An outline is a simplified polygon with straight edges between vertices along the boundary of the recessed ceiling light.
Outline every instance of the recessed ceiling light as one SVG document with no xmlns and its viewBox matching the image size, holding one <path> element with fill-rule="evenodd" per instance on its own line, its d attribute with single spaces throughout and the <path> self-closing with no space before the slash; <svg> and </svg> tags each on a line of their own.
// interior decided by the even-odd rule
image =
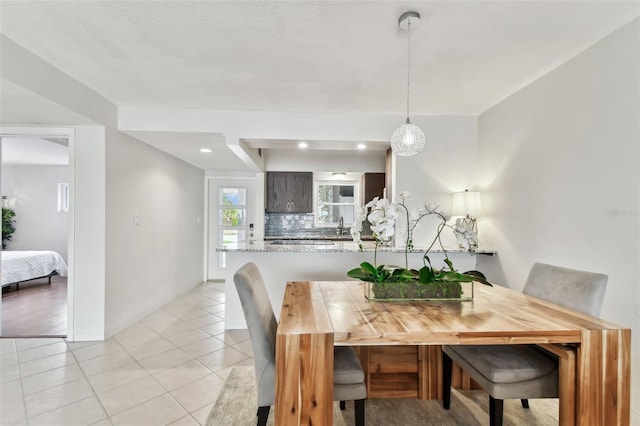
<svg viewBox="0 0 640 426">
<path fill-rule="evenodd" d="M 361 143 L 357 145 L 357 149 L 362 150 L 362 149 L 366 149 L 366 145 L 362 143 Z"/>
<path fill-rule="evenodd" d="M 298 145 L 299 148 L 304 149 L 308 147 L 308 144 L 305 142 L 300 142 Z"/>
<path fill-rule="evenodd" d="M 202 148 L 201 147 L 200 152 L 205 153 L 211 153 L 212 151 L 211 149 L 207 148 Z"/>
</svg>

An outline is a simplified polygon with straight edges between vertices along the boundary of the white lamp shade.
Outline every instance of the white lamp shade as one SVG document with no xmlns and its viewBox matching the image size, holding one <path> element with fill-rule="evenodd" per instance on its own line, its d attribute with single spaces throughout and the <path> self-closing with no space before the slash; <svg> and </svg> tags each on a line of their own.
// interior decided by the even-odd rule
<svg viewBox="0 0 640 426">
<path fill-rule="evenodd" d="M 466 191 L 462 192 L 453 193 L 453 216 L 462 216 L 477 217 L 481 211 L 481 199 L 480 192 L 472 191 Z"/>
</svg>

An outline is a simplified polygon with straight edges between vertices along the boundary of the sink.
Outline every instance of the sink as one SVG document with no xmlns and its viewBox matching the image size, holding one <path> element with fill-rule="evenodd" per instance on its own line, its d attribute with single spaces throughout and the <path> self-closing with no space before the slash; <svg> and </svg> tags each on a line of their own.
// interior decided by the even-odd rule
<svg viewBox="0 0 640 426">
<path fill-rule="evenodd" d="M 273 240 L 270 245 L 334 245 L 334 242 L 329 240 Z"/>
</svg>

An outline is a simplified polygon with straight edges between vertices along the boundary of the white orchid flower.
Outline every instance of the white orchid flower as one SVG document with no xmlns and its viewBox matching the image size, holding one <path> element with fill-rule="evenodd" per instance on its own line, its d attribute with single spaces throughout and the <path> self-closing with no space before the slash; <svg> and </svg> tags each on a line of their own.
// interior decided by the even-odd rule
<svg viewBox="0 0 640 426">
<path fill-rule="evenodd" d="M 400 212 L 398 206 L 395 204 L 390 204 L 387 208 L 387 216 L 392 218 L 395 219 L 397 218 Z"/>
<path fill-rule="evenodd" d="M 424 206 L 425 210 L 429 213 L 435 213 L 438 211 L 439 207 L 439 205 L 438 204 L 434 204 L 426 203 Z"/>
<path fill-rule="evenodd" d="M 479 244 L 478 239 L 477 232 L 473 230 L 473 223 L 462 218 L 458 218 L 455 223 L 453 230 L 460 247 L 461 248 L 467 250 L 472 253 L 477 249 Z"/>
<path fill-rule="evenodd" d="M 445 222 L 447 222 L 452 219 L 450 214 L 449 214 L 444 210 L 442 210 L 438 204 L 425 204 L 426 213 L 431 214 L 436 214 L 441 216 L 444 218 Z"/>
<path fill-rule="evenodd" d="M 406 200 L 412 199 L 412 194 L 406 190 L 399 193 L 394 202 L 377 197 L 370 201 L 363 207 L 358 208 L 355 213 L 356 223 L 351 228 L 351 234 L 354 241 L 362 248 L 362 221 L 369 220 L 370 228 L 376 243 L 376 252 L 379 243 L 389 241 L 394 235 L 399 234 L 397 238 L 405 240 L 405 261 L 407 257 L 406 253 L 414 250 L 413 239 L 420 220 L 426 216 L 435 215 L 441 222 L 437 229 L 437 235 L 427 252 L 428 252 L 438 240 L 446 258 L 446 252 L 440 240 L 440 234 L 445 227 L 451 228 L 461 248 L 473 253 L 477 250 L 479 245 L 477 232 L 473 230 L 473 224 L 460 218 L 453 224 L 448 223 L 451 219 L 451 215 L 444 210 L 437 204 L 425 204 L 423 208 L 409 210 L 405 204 Z M 397 219 L 401 221 L 396 226 Z"/>
<path fill-rule="evenodd" d="M 375 198 L 367 203 L 364 207 L 366 208 L 370 208 L 374 206 L 375 206 L 379 199 L 379 197 L 375 197 Z"/>
<path fill-rule="evenodd" d="M 402 204 L 405 200 L 409 200 L 413 199 L 412 194 L 408 191 L 401 191 L 396 198 L 395 196 L 396 202 L 402 202 Z"/>
<path fill-rule="evenodd" d="M 410 211 L 410 218 L 415 221 L 416 220 L 420 219 L 420 218 L 428 213 L 426 210 L 427 209 L 422 208 L 416 209 L 415 208 Z"/>
<path fill-rule="evenodd" d="M 387 241 L 393 236 L 394 232 L 394 228 L 389 226 L 381 225 L 376 229 L 375 234 L 377 235 L 377 239 L 380 241 L 385 242 Z"/>
<path fill-rule="evenodd" d="M 370 214 L 367 217 L 368 221 L 372 224 L 374 225 L 379 223 L 383 220 L 384 216 L 384 211 L 375 209 L 377 210 L 372 210 Z"/>
<path fill-rule="evenodd" d="M 389 205 L 389 201 L 388 200 L 383 198 L 384 199 L 380 199 L 374 204 L 374 208 L 377 209 L 381 210 L 386 211 Z"/>
</svg>

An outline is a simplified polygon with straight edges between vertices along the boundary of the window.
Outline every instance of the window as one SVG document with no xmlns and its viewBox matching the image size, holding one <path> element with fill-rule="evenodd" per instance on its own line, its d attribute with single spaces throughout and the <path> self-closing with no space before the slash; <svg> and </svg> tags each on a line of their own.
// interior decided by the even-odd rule
<svg viewBox="0 0 640 426">
<path fill-rule="evenodd" d="M 337 227 L 342 217 L 344 227 L 351 226 L 354 220 L 356 208 L 356 200 L 358 200 L 359 183 L 354 181 L 316 181 L 314 186 L 315 198 L 315 227 Z"/>
<path fill-rule="evenodd" d="M 239 188 L 219 187 L 218 214 L 218 246 L 245 242 L 247 234 L 247 188 Z M 219 252 L 219 267 L 224 268 L 226 261 L 226 257 L 224 252 Z"/>
</svg>

